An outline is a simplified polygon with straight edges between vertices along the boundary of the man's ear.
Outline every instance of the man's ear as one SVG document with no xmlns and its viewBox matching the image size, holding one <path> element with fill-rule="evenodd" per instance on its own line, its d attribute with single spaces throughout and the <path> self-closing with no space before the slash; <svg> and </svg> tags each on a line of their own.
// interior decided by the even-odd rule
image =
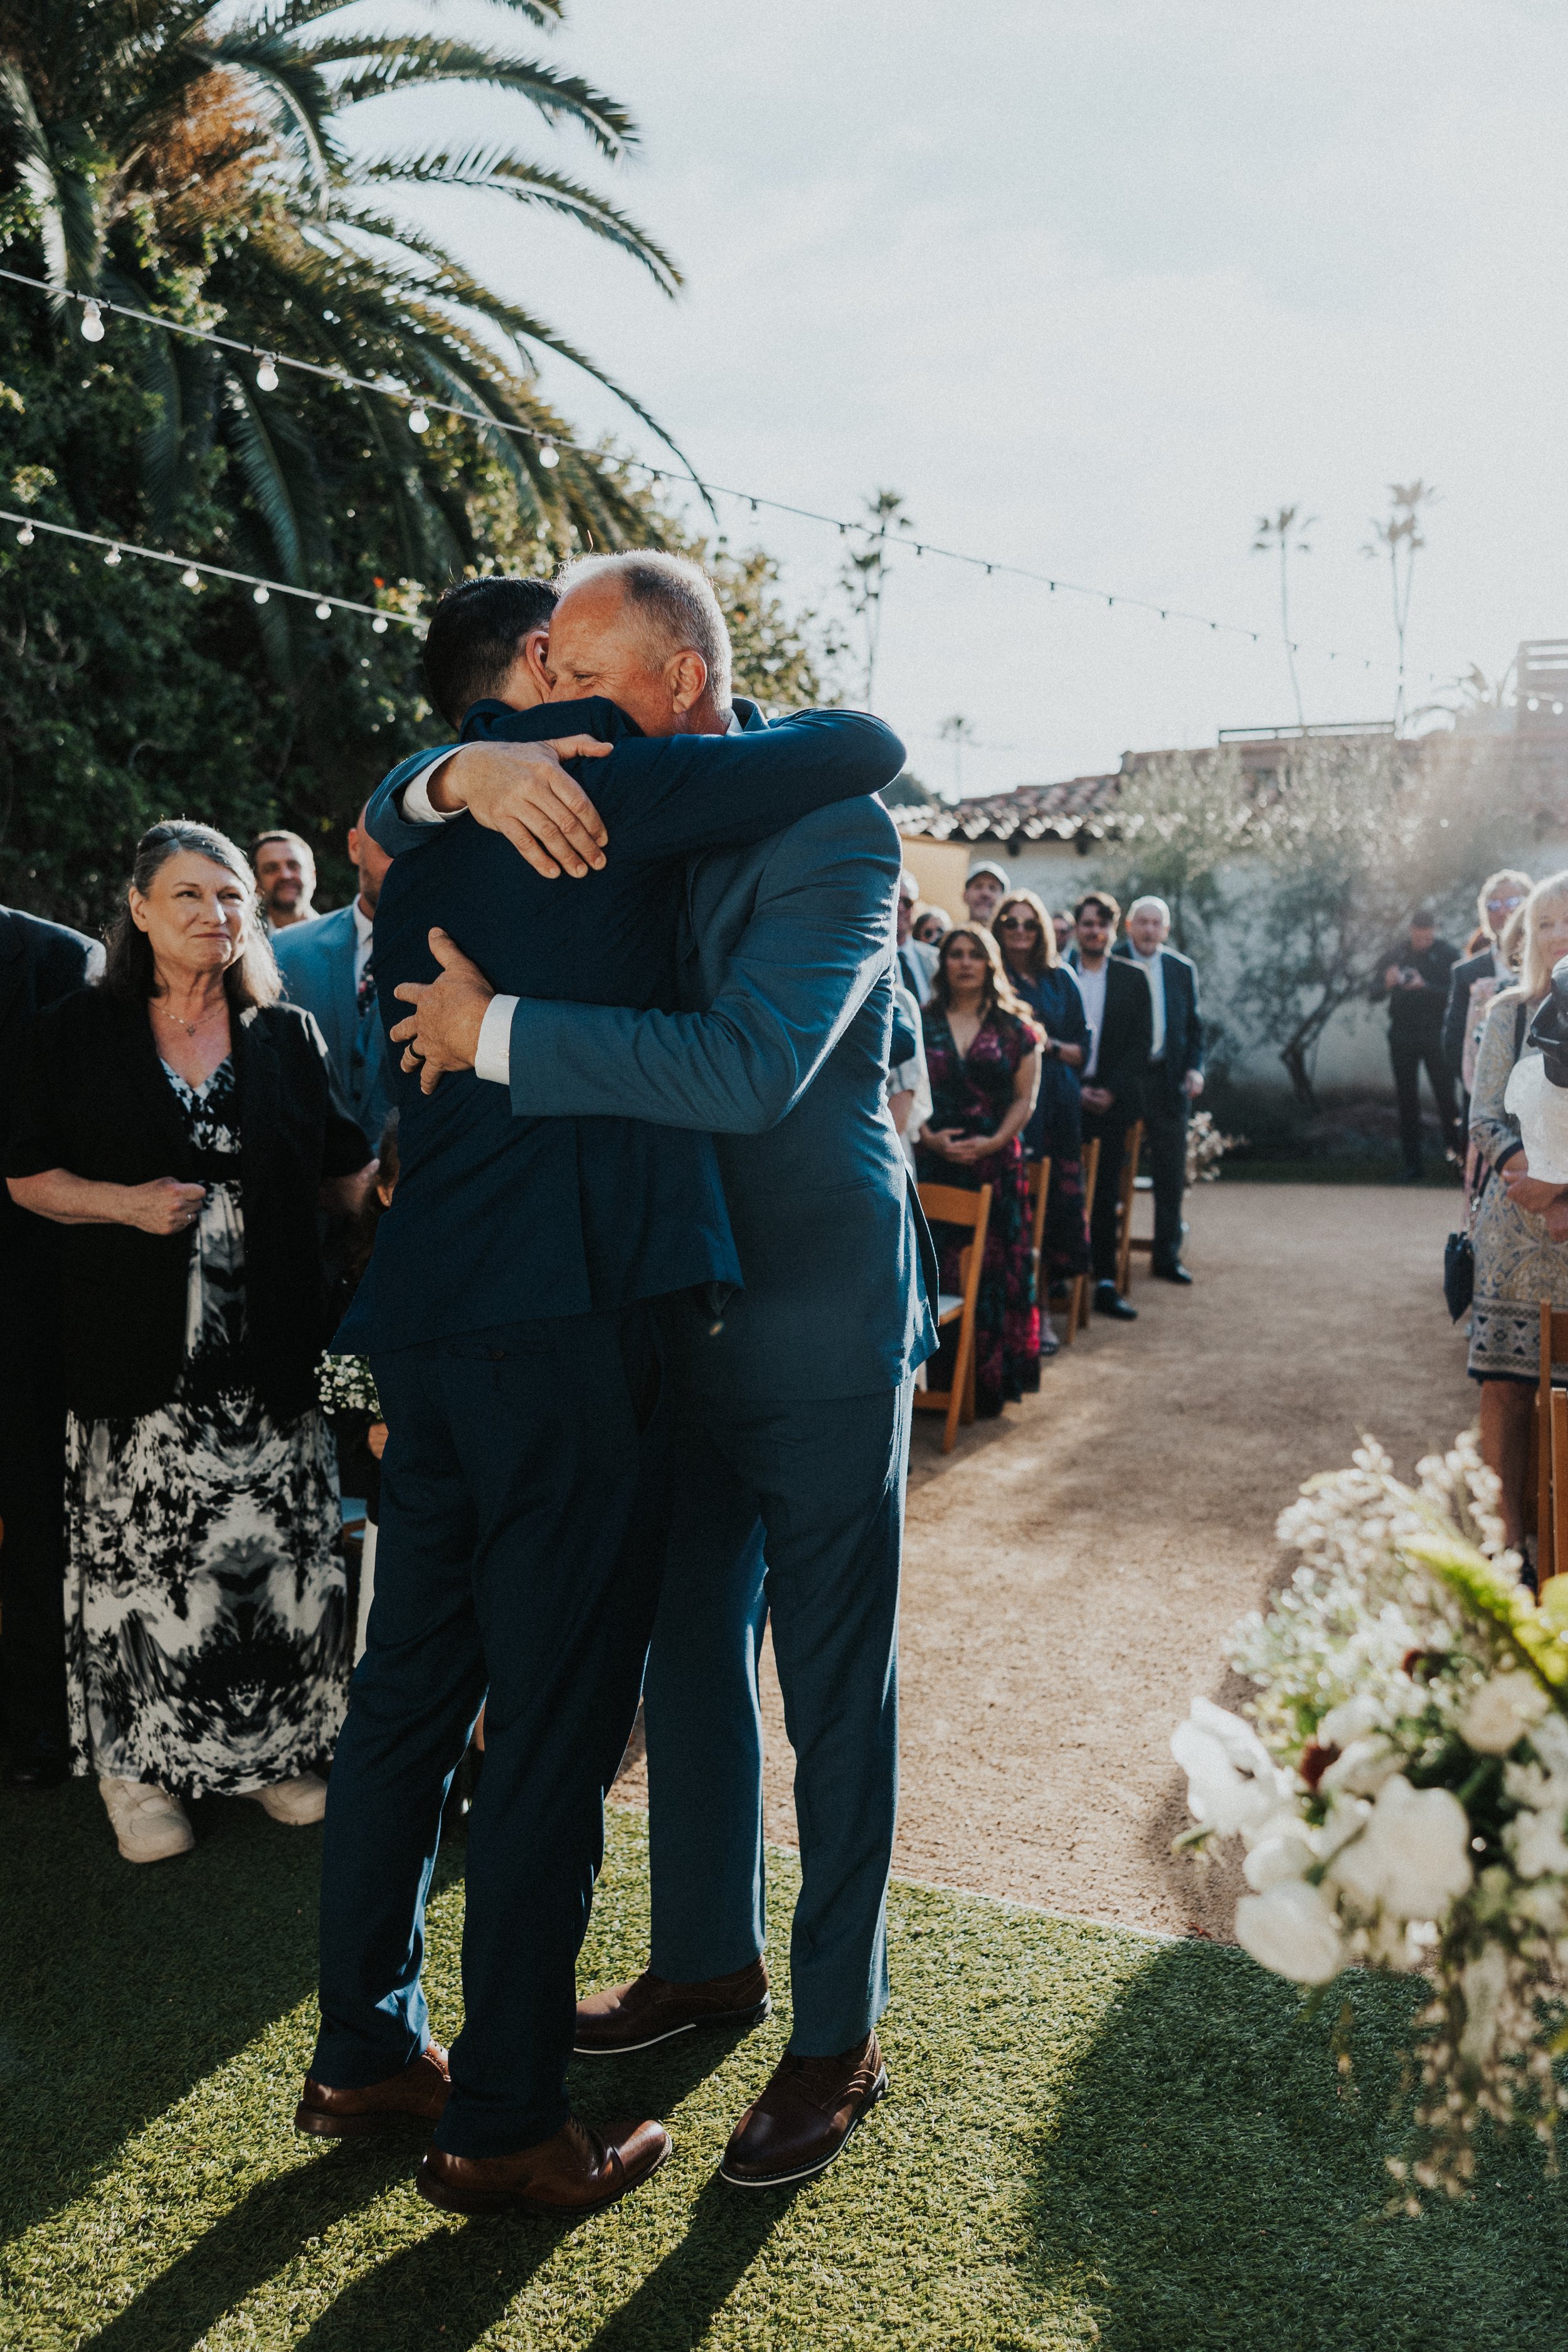
<svg viewBox="0 0 1568 2352">
<path fill-rule="evenodd" d="M 522 658 L 542 700 L 549 700 L 553 689 L 553 681 L 546 666 L 548 628 L 539 627 L 527 633 L 521 646 Z"/>
<path fill-rule="evenodd" d="M 666 669 L 666 676 L 675 713 L 683 716 L 700 703 L 707 686 L 709 674 L 701 656 L 692 648 L 686 648 L 672 657 Z"/>
<path fill-rule="evenodd" d="M 362 837 L 360 828 L 357 823 L 349 828 L 346 840 L 346 848 L 350 863 L 357 868 L 360 862 Z"/>
</svg>

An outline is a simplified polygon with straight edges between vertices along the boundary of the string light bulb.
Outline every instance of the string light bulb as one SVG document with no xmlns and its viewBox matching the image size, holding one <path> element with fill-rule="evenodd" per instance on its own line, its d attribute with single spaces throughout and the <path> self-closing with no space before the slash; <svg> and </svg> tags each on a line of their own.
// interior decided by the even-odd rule
<svg viewBox="0 0 1568 2352">
<path fill-rule="evenodd" d="M 24 523 L 16 534 L 17 544 L 23 547 L 29 547 L 35 542 L 36 534 L 31 523 Z"/>
<path fill-rule="evenodd" d="M 187 566 L 181 575 L 182 583 L 189 590 L 195 591 L 201 587 L 201 577 L 193 566 Z"/>
<path fill-rule="evenodd" d="M 541 466 L 547 469 L 552 469 L 557 467 L 560 461 L 560 453 L 552 442 L 545 441 L 541 444 L 538 455 Z"/>
<path fill-rule="evenodd" d="M 322 601 L 317 604 L 314 608 L 315 615 L 319 620 L 326 620 L 331 618 L 332 608 L 329 603 Z"/>
<path fill-rule="evenodd" d="M 110 548 L 104 558 L 105 564 L 110 567 L 116 567 L 121 562 L 121 557 L 120 549 L 117 545 Z"/>
<path fill-rule="evenodd" d="M 100 305 L 97 300 L 88 299 L 84 305 L 80 331 L 83 340 L 91 343 L 97 343 L 104 339 L 105 330 Z"/>
<path fill-rule="evenodd" d="M 275 359 L 271 354 L 263 354 L 257 373 L 257 384 L 260 390 L 269 393 L 278 389 L 279 379 Z"/>
<path fill-rule="evenodd" d="M 269 590 L 264 585 L 258 583 L 253 590 L 253 601 L 259 605 L 267 604 L 269 600 Z"/>
<path fill-rule="evenodd" d="M 389 625 L 385 614 L 377 614 L 372 624 L 373 633 L 380 635 L 387 632 Z"/>
<path fill-rule="evenodd" d="M 416 403 L 411 411 L 408 418 L 409 429 L 416 435 L 422 435 L 429 429 L 430 420 L 427 413 L 422 403 Z"/>
</svg>

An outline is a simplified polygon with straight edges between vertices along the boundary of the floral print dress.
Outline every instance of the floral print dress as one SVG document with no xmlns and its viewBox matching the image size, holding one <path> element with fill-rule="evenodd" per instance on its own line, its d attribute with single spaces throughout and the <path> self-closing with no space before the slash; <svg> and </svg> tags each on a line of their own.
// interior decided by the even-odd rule
<svg viewBox="0 0 1568 2352">
<path fill-rule="evenodd" d="M 1039 1385 L 1040 1324 L 1033 1281 L 1030 1198 L 1022 1138 L 1016 1137 L 999 1151 L 970 1163 L 956 1163 L 922 1146 L 917 1149 L 918 1181 L 968 1190 L 994 1189 L 976 1309 L 976 1412 L 990 1416 Z M 1008 1112 L 1018 1066 L 1035 1048 L 1035 1035 L 1018 1020 L 995 1009 L 987 1013 L 966 1055 L 960 1055 L 943 1007 L 933 1003 L 921 1012 L 933 1108 L 926 1123 L 930 1129 L 956 1129 L 968 1137 L 994 1133 Z M 943 1293 L 960 1290 L 959 1261 L 972 1236 L 965 1228 L 933 1223 Z M 931 1376 L 939 1388 L 949 1379 L 957 1325 L 950 1325 L 942 1336 L 945 1362 Z"/>
<path fill-rule="evenodd" d="M 184 1370 L 170 1402 L 136 1417 L 68 1422 L 68 1697 L 72 1767 L 77 1773 L 160 1782 L 178 1796 L 250 1793 L 307 1770 L 332 1744 L 343 1713 L 351 1660 L 333 1447 L 318 1412 L 279 1425 L 265 1412 L 247 1378 L 243 1213 L 236 1074 L 228 1060 L 198 1089 L 163 1066 L 197 1150 L 233 1160 L 234 1176 L 210 1183 L 192 1240 Z"/>
</svg>

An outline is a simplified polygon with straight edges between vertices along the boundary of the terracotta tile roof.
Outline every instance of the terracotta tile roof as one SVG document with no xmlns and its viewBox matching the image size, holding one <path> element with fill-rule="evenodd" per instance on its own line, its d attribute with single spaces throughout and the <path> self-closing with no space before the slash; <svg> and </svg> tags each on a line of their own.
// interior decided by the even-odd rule
<svg viewBox="0 0 1568 2352">
<path fill-rule="evenodd" d="M 1085 830 L 1095 832 L 1116 796 L 1121 779 L 1116 773 L 1079 777 L 1061 782 L 1021 785 L 1007 793 L 969 799 L 952 806 L 892 806 L 891 813 L 901 833 L 942 840 L 978 841 L 1037 840 L 1048 835 L 1069 839 Z"/>
</svg>

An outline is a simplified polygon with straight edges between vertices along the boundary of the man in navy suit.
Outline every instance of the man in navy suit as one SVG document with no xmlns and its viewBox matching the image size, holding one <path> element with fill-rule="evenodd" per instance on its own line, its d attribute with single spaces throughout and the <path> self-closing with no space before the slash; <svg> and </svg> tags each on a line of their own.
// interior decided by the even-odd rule
<svg viewBox="0 0 1568 2352">
<path fill-rule="evenodd" d="M 295 923 L 273 934 L 273 951 L 289 999 L 312 1013 L 325 1038 L 331 1066 L 353 1118 L 374 1145 L 394 1101 L 384 1031 L 377 1014 L 374 952 L 374 923 L 381 884 L 391 861 L 364 827 L 363 808 L 347 835 L 347 850 L 359 879 L 356 896 L 347 906 L 310 921 Z"/>
<path fill-rule="evenodd" d="M 65 1410 L 58 1351 L 58 1226 L 16 1206 L 0 1182 L 0 1696 L 10 1752 L 7 1785 L 33 1790 L 57 1785 L 68 1772 L 63 1603 Z M 24 1038 L 42 1008 L 96 979 L 103 968 L 104 947 L 72 929 L 0 906 L 0 1145 L 5 1144 Z"/>
<path fill-rule="evenodd" d="M 654 1308 L 698 1342 L 712 1337 L 741 1276 L 710 1137 L 698 1129 L 641 1124 L 620 1103 L 592 1118 L 518 1116 L 506 1091 L 465 1070 L 434 1092 L 399 1077 L 401 1180 L 338 1344 L 369 1352 L 386 1421 L 375 1597 L 330 1784 L 322 1885 L 321 2036 L 296 2122 L 326 2136 L 414 2113 L 437 2124 L 418 2187 L 448 2210 L 590 2210 L 625 2193 L 668 2152 L 663 2126 L 647 2121 L 589 2132 L 568 2113 L 564 2071 L 574 2032 L 574 1969 L 602 1846 L 602 1806 L 634 1714 L 668 1528 Z M 899 772 L 902 746 L 879 722 L 851 713 L 811 713 L 731 743 L 713 740 L 705 665 L 678 645 L 660 671 L 666 700 L 695 730 L 647 740 L 605 701 L 518 714 L 499 699 L 552 593 L 536 583 L 473 582 L 438 607 L 425 650 L 434 692 L 474 744 L 548 735 L 563 749 L 604 754 L 595 788 L 616 842 L 578 892 L 561 891 L 470 815 L 416 835 L 421 854 L 394 863 L 376 910 L 376 968 L 384 1018 L 396 989 L 433 979 L 456 941 L 520 995 L 674 1009 L 678 929 L 689 857 L 710 847 L 763 838 L 811 810 L 874 792 Z M 465 2025 L 447 2063 L 430 2036 L 419 1980 L 424 1906 L 445 1793 L 482 1702 L 487 1760 L 469 1829 L 464 1950 Z M 369 824 L 397 840 L 374 797 Z"/>
<path fill-rule="evenodd" d="M 1152 1271 L 1156 1276 L 1184 1286 L 1193 1279 L 1181 1259 L 1188 1126 L 1192 1107 L 1204 1090 L 1204 1037 L 1195 967 L 1191 960 L 1168 947 L 1171 914 L 1163 898 L 1144 895 L 1134 901 L 1128 912 L 1125 938 L 1111 951 L 1142 971 L 1151 989 L 1153 1040 L 1144 1086 L 1143 1116 L 1153 1192 L 1154 1222 Z"/>
<path fill-rule="evenodd" d="M 911 1374 L 935 1345 L 920 1269 L 923 1230 L 885 1101 L 899 839 L 883 809 L 857 800 L 808 815 L 757 846 L 700 856 L 686 881 L 679 1013 L 492 996 L 489 966 L 454 958 L 409 1024 L 431 1084 L 440 1069 L 477 1065 L 524 1115 L 592 1116 L 620 1107 L 682 1131 L 714 1132 L 746 1286 L 715 1334 L 679 1301 L 665 1322 L 676 1391 L 676 1515 L 646 1687 L 652 1843 L 653 1948 L 647 1971 L 580 2005 L 578 2050 L 609 2055 L 701 2026 L 751 2021 L 766 2012 L 757 1655 L 769 1611 L 793 1748 L 804 1881 L 792 1944 L 793 2029 L 788 2054 L 734 2132 L 721 2168 L 731 2182 L 765 2187 L 828 2164 L 886 2084 L 875 2028 L 888 1996 L 884 1906 L 896 1803 L 896 1615 Z M 615 639 L 645 558 L 581 566 L 552 623 L 547 658 L 557 693 L 602 692 L 647 727 L 668 725 L 641 648 Z M 500 820 L 508 809 L 505 764 L 477 749 L 453 759 L 434 791 Z M 742 702 L 742 742 L 773 733 Z M 612 819 L 609 861 L 625 852 Z"/>
</svg>

